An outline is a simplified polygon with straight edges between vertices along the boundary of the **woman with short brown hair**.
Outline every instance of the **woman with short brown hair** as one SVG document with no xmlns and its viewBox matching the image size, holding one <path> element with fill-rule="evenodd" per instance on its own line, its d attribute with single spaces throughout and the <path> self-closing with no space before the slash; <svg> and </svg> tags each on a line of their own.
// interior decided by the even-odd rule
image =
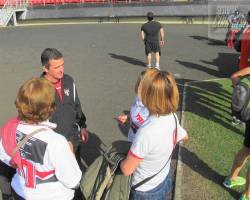
<svg viewBox="0 0 250 200">
<path fill-rule="evenodd" d="M 144 76 L 139 86 L 139 95 L 144 105 L 148 108 L 150 115 L 148 119 L 142 127 L 138 130 L 129 152 L 125 160 L 120 163 L 121 170 L 125 176 L 133 173 L 132 184 L 133 188 L 130 196 L 130 200 L 136 200 L 140 199 L 149 200 L 165 200 L 167 193 L 171 191 L 171 185 L 172 181 L 169 173 L 170 167 L 170 159 L 174 148 L 177 142 L 188 139 L 187 133 L 180 125 L 176 115 L 174 112 L 177 110 L 179 101 L 179 95 L 176 83 L 172 75 L 165 71 L 160 71 L 149 69 Z M 141 185 L 137 185 L 149 177 L 153 177 Z"/>
<path fill-rule="evenodd" d="M 0 160 L 10 166 L 16 168 L 16 173 L 12 179 L 11 184 L 15 200 L 21 200 L 25 199 L 30 200 L 46 200 L 50 199 L 57 200 L 72 200 L 74 196 L 74 190 L 78 185 L 81 178 L 81 173 L 80 169 L 65 137 L 53 131 L 56 125 L 47 121 L 55 109 L 54 96 L 54 88 L 48 81 L 42 78 L 33 78 L 24 83 L 19 90 L 15 102 L 18 113 L 18 118 L 14 118 L 10 120 L 1 128 L 0 149 Z M 24 143 L 17 150 L 17 144 Z"/>
<path fill-rule="evenodd" d="M 54 89 L 51 83 L 44 79 L 40 79 L 34 78 L 29 80 L 19 89 L 15 103 L 18 113 L 19 119 L 25 121 L 29 121 L 33 123 L 38 123 L 43 121 L 49 118 L 54 111 L 55 109 L 54 95 L 55 93 Z"/>
<path fill-rule="evenodd" d="M 177 86 L 175 81 L 172 75 L 165 71 L 155 71 L 151 74 L 149 69 L 148 75 L 145 75 L 143 82 L 140 89 L 140 94 L 142 101 L 143 104 L 148 108 L 151 115 L 164 115 L 168 114 L 172 112 L 176 112 L 179 102 L 179 94 Z"/>
</svg>

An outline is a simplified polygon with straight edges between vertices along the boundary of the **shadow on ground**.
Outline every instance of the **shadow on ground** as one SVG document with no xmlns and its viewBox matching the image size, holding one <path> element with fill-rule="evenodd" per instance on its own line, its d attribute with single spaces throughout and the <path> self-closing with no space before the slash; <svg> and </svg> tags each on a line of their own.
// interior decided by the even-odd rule
<svg viewBox="0 0 250 200">
<path fill-rule="evenodd" d="M 196 82 L 190 83 L 185 87 L 186 91 L 185 96 L 185 101 L 186 105 L 185 108 L 181 108 L 186 112 L 192 113 L 200 117 L 205 120 L 211 121 L 224 127 L 234 134 L 239 134 L 237 135 L 243 136 L 242 130 L 232 124 L 231 113 L 231 97 L 230 88 L 225 89 L 223 88 L 224 86 L 218 82 L 210 81 L 205 81 L 201 82 Z M 199 152 L 195 152 L 199 145 L 195 143 L 195 138 L 193 138 L 192 143 L 187 145 L 187 147 L 181 147 L 180 156 L 181 154 L 180 160 L 186 165 L 183 165 L 184 173 L 182 174 L 185 180 L 181 183 L 184 189 L 182 193 L 183 193 L 185 199 L 191 197 L 194 199 L 198 199 L 204 194 L 201 192 L 207 191 L 205 187 L 197 183 L 193 184 L 190 184 L 190 180 L 195 182 L 198 176 L 194 175 L 193 171 L 197 173 L 204 178 L 216 184 L 216 188 L 218 185 L 223 190 L 227 191 L 230 196 L 234 199 L 239 198 L 240 194 L 239 192 L 231 189 L 223 188 L 222 183 L 225 177 L 217 171 L 210 167 L 211 165 L 207 162 L 205 162 L 206 158 L 200 158 L 197 156 Z M 204 199 L 210 199 L 208 197 L 214 197 L 207 192 L 207 196 L 201 197 Z M 176 82 L 184 83 L 189 82 L 186 80 L 181 80 L 181 79 Z M 193 195 L 192 192 L 198 192 L 197 197 L 191 196 Z M 177 154 L 175 154 L 173 158 L 176 159 Z M 184 191 L 189 190 L 189 193 Z M 206 148 L 205 146 L 200 148 Z M 226 86 L 230 87 L 230 85 Z"/>
<path fill-rule="evenodd" d="M 232 125 L 231 120 L 232 122 L 231 113 L 231 93 L 224 90 L 220 84 L 216 82 L 212 82 L 208 81 L 209 82 L 205 82 L 195 83 L 195 88 L 194 86 L 190 87 L 190 86 L 186 88 L 187 95 L 186 96 L 186 102 L 188 102 L 188 106 L 186 106 L 185 111 L 193 113 L 205 119 L 214 121 L 215 123 L 219 124 L 232 131 L 242 136 L 242 132 L 236 127 Z M 213 97 L 217 100 L 212 100 L 207 98 L 208 95 Z M 223 111 L 218 113 L 218 110 Z"/>
<path fill-rule="evenodd" d="M 99 137 L 94 133 L 90 133 L 89 131 L 89 139 L 87 143 L 85 144 L 81 144 L 81 150 L 80 155 L 81 159 L 86 163 L 80 163 L 84 165 L 86 166 L 81 166 L 82 169 L 86 168 L 88 166 L 99 156 L 100 156 L 102 151 L 106 146 Z"/>
<path fill-rule="evenodd" d="M 113 53 L 109 53 L 109 54 L 111 57 L 112 58 L 116 59 L 121 60 L 128 63 L 132 65 L 138 65 L 136 66 L 146 67 L 145 62 L 144 62 L 140 60 L 135 58 L 122 55 L 115 54 Z"/>
<path fill-rule="evenodd" d="M 203 41 L 205 41 L 208 45 L 217 46 L 226 46 L 225 42 L 223 41 L 210 38 L 202 36 L 197 35 L 194 35 L 190 36 L 190 37 L 196 40 Z"/>
<path fill-rule="evenodd" d="M 190 151 L 186 148 L 182 146 L 181 147 L 180 149 L 181 153 L 181 161 L 188 166 L 194 171 L 196 172 L 205 178 L 211 181 L 221 187 L 225 190 L 235 199 L 239 198 L 240 197 L 240 193 L 234 190 L 226 188 L 222 186 L 222 183 L 225 178 L 225 177 L 214 170 L 206 163 L 198 157 L 195 153 Z"/>
<path fill-rule="evenodd" d="M 185 67 L 191 69 L 195 69 L 200 71 L 205 72 L 210 75 L 220 78 L 227 78 L 231 76 L 232 74 L 238 70 L 238 59 L 239 55 L 236 53 L 219 53 L 218 56 L 214 60 L 210 61 L 201 60 L 199 63 L 190 62 L 181 60 L 176 60 L 176 62 Z M 204 63 L 204 65 L 199 64 L 200 62 Z"/>
</svg>

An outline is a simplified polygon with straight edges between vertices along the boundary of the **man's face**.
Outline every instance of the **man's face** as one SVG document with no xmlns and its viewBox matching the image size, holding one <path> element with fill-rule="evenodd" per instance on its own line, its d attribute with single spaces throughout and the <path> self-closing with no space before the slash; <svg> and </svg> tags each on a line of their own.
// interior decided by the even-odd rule
<svg viewBox="0 0 250 200">
<path fill-rule="evenodd" d="M 60 81 L 58 80 L 62 79 L 64 72 L 64 59 L 63 58 L 57 59 L 55 59 L 49 60 L 49 69 L 45 68 L 44 67 L 44 71 L 45 71 L 48 78 L 50 80 L 53 82 Z"/>
</svg>

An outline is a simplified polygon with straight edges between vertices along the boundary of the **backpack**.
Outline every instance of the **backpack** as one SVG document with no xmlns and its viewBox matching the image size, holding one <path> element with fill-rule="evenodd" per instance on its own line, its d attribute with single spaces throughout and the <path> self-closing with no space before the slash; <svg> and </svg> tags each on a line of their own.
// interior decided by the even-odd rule
<svg viewBox="0 0 250 200">
<path fill-rule="evenodd" d="M 243 77 L 236 85 L 233 89 L 232 98 L 231 108 L 232 110 L 232 115 L 236 117 L 238 119 L 244 122 L 249 122 L 250 120 L 250 76 L 245 76 L 247 77 Z"/>
<path fill-rule="evenodd" d="M 96 158 L 96 159 L 87 169 L 85 173 L 84 173 L 80 182 L 80 188 L 83 195 L 86 200 L 128 200 L 129 198 L 131 186 L 131 176 L 124 176 L 121 172 L 119 166 L 120 161 L 125 158 L 130 148 L 131 143 L 126 141 L 115 141 L 112 145 L 102 152 L 100 156 Z"/>
</svg>

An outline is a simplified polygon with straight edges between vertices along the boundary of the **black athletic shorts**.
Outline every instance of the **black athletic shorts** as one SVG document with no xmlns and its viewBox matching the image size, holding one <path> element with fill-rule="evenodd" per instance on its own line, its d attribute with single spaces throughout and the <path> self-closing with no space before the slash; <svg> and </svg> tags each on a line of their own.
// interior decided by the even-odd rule
<svg viewBox="0 0 250 200">
<path fill-rule="evenodd" d="M 246 123 L 245 134 L 245 136 L 244 143 L 243 143 L 245 147 L 250 148 L 250 123 Z"/>
<path fill-rule="evenodd" d="M 159 52 L 160 56 L 161 55 L 160 46 L 159 42 L 151 42 L 147 41 L 146 43 L 145 41 L 145 54 L 148 55 L 148 54 L 153 52 L 154 53 Z"/>
</svg>

